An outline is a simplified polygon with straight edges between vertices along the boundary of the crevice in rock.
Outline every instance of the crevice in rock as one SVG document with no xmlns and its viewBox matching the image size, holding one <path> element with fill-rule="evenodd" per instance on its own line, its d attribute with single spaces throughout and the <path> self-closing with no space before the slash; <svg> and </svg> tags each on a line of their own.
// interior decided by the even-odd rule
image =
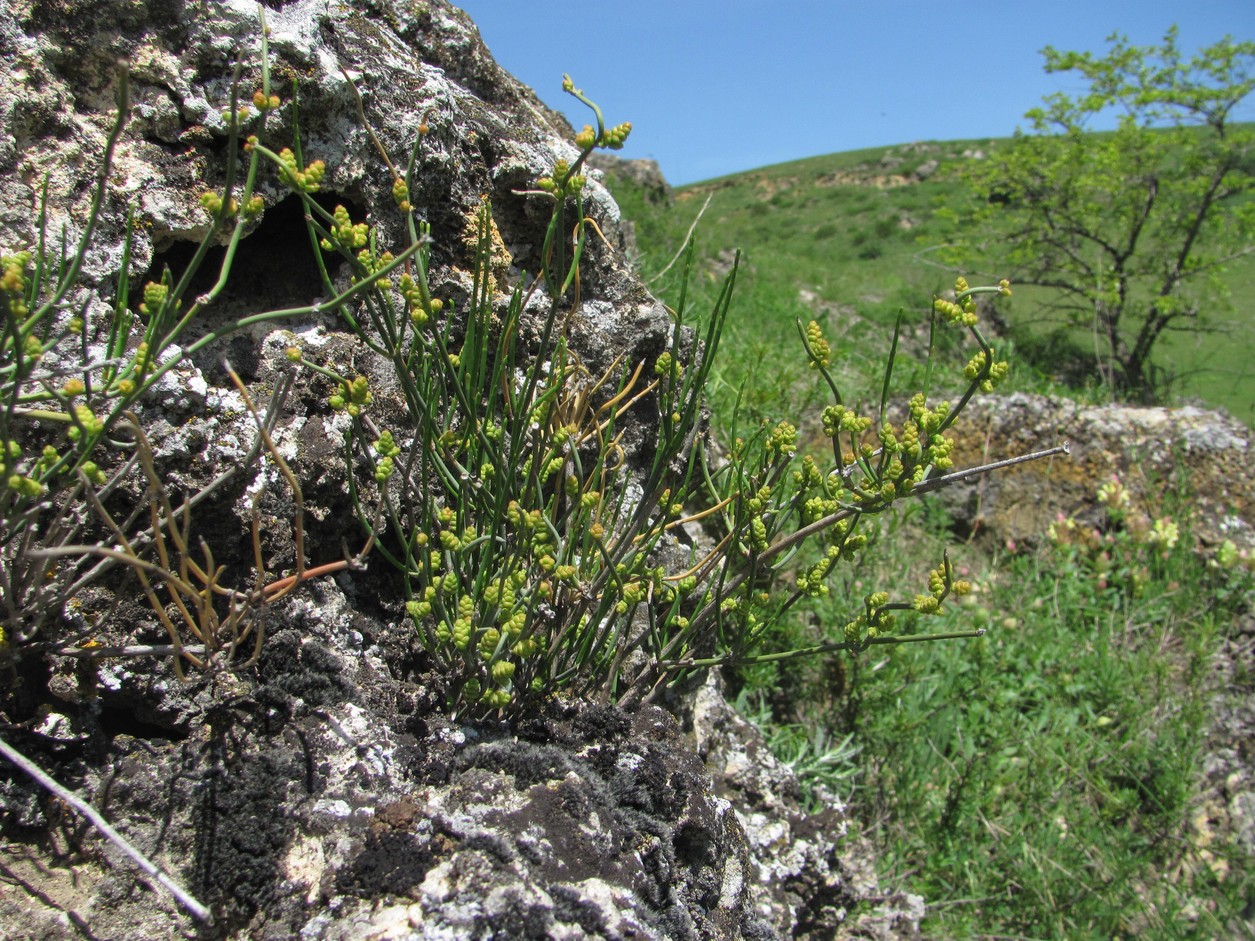
<svg viewBox="0 0 1255 941">
<path fill-rule="evenodd" d="M 317 302 L 323 293 L 322 280 L 307 232 L 302 201 L 293 194 L 266 210 L 256 229 L 242 239 L 233 259 L 230 278 L 213 303 L 187 329 L 184 337 L 191 341 L 236 318 L 262 312 L 303 306 Z M 182 276 L 199 248 L 199 242 L 179 240 L 156 254 L 141 283 L 159 282 L 168 266 L 172 288 Z M 184 309 L 214 286 L 219 276 L 226 253 L 226 246 L 212 246 L 193 277 L 183 301 Z M 228 342 L 227 354 L 238 373 L 247 380 L 255 379 L 259 363 L 256 343 L 239 335 Z M 312 198 L 328 212 L 343 204 L 353 218 L 361 219 L 365 212 L 349 198 L 335 193 L 321 193 Z M 217 345 L 197 362 L 211 381 L 226 382 L 219 364 L 225 352 Z M 323 253 L 330 277 L 335 279 L 344 261 L 336 253 Z M 142 286 L 132 292 L 133 306 L 137 308 L 143 296 Z"/>
<path fill-rule="evenodd" d="M 115 707 L 105 707 L 100 710 L 98 722 L 102 732 L 111 739 L 124 735 L 143 740 L 158 740 L 172 742 L 179 742 L 188 738 L 188 731 L 146 721 L 137 715 L 131 702 Z"/>
</svg>

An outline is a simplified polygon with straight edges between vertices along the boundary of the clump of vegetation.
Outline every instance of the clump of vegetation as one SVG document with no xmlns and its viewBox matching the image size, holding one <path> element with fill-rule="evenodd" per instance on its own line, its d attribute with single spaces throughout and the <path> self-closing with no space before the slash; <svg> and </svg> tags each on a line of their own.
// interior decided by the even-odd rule
<svg viewBox="0 0 1255 941">
<path fill-rule="evenodd" d="M 764 648 L 771 626 L 803 599 L 825 596 L 832 573 L 866 546 L 860 523 L 902 500 L 954 481 L 947 430 L 975 391 L 992 388 L 1008 370 L 977 327 L 975 298 L 1009 288 L 956 286 L 955 300 L 938 300 L 932 316 L 966 335 L 976 348 L 963 372 L 964 393 L 953 404 L 917 390 L 895 420 L 891 400 L 894 348 L 889 352 L 877 409 L 861 409 L 844 401 L 821 325 L 797 323 L 799 356 L 822 380 L 831 396 L 820 417 L 832 459 L 799 456 L 795 422 L 756 423 L 734 439 L 725 464 L 713 467 L 703 446 L 702 409 L 736 279 L 735 264 L 696 336 L 682 292 L 668 346 L 653 362 L 617 362 L 594 376 L 566 343 L 567 321 L 580 302 L 581 259 L 597 227 L 584 208 L 582 167 L 593 149 L 621 147 L 631 125 L 607 127 L 597 106 L 566 78 L 563 88 L 590 107 L 596 121 L 576 135 L 577 159 L 557 162 L 532 193 L 552 206 L 536 278 L 506 293 L 494 274 L 492 207 L 481 207 L 470 300 L 461 311 L 430 292 L 430 236 L 410 201 L 421 171 L 425 127 L 419 129 L 403 172 L 391 169 L 405 244 L 388 248 L 370 226 L 317 201 L 326 167 L 303 154 L 299 137 L 277 152 L 260 140 L 268 115 L 286 104 L 271 90 L 264 36 L 260 82 L 249 104 L 241 104 L 238 79 L 224 114 L 230 133 L 226 187 L 200 199 L 213 224 L 187 268 L 145 285 L 136 320 L 122 272 L 102 362 L 89 347 L 86 324 L 68 307 L 92 224 L 76 252 L 57 261 L 44 244 L 5 259 L 3 376 L 5 649 L 10 658 L 68 647 L 57 620 L 68 604 L 111 563 L 130 566 L 168 634 L 178 665 L 214 671 L 248 664 L 263 641 L 258 611 L 310 577 L 352 565 L 355 559 L 304 567 L 300 487 L 269 439 L 284 397 L 275 395 L 249 461 L 265 453 L 285 477 L 295 500 L 296 573 L 267 572 L 255 531 L 255 582 L 246 590 L 224 587 L 210 548 L 191 541 L 191 511 L 222 479 L 177 507 L 163 492 L 136 406 L 165 372 L 230 332 L 264 321 L 313 314 L 314 306 L 252 314 L 182 346 L 185 328 L 228 282 L 242 237 L 265 209 L 255 187 L 268 171 L 302 201 L 327 298 L 316 310 L 336 312 L 364 346 L 389 363 L 408 412 L 405 431 L 374 426 L 370 382 L 289 348 L 290 369 L 305 369 L 332 382 L 329 407 L 346 415 L 349 484 L 369 548 L 398 570 L 405 609 L 447 683 L 448 704 L 456 714 L 519 713 L 562 690 L 634 702 L 710 666 L 792 658 L 922 639 L 895 631 L 900 614 L 935 615 L 965 587 L 944 555 L 934 560 L 926 588 L 905 600 L 872 590 L 846 612 L 840 640 L 782 651 Z M 109 492 L 137 474 L 151 497 L 148 518 L 117 519 L 104 508 Z M 212 242 L 225 234 L 228 244 L 214 288 L 192 299 L 189 287 Z M 655 430 L 644 465 L 636 466 L 619 441 L 630 417 Z M 122 100 L 91 214 L 100 212 L 112 150 L 126 120 Z M 700 522 L 713 547 L 685 552 L 675 534 Z M 539 335 L 539 356 L 523 352 L 517 338 L 526 317 Z M 81 539 L 91 519 L 107 530 L 112 547 L 88 545 Z M 325 258 L 339 255 L 348 268 L 347 286 L 334 280 Z"/>
<path fill-rule="evenodd" d="M 842 798 L 880 851 L 890 883 L 923 895 L 930 907 L 924 931 L 937 937 L 1207 938 L 1237 935 L 1253 887 L 1243 851 L 1232 835 L 1199 829 L 1199 768 L 1210 725 L 1214 657 L 1235 623 L 1250 616 L 1251 554 L 1231 541 L 1205 546 L 1193 535 L 1197 511 L 1184 484 L 1160 480 L 1143 489 L 1151 498 L 1129 497 L 1133 470 L 1095 490 L 1093 507 L 1057 523 L 1035 546 L 968 545 L 955 573 L 974 588 L 935 623 L 935 629 L 986 628 L 985 636 L 971 642 L 905 647 L 886 657 L 874 648 L 847 659 L 761 662 L 725 672 L 741 706 L 763 729 L 776 754 L 799 772 L 809 802 Z M 926 181 L 885 192 L 856 182 L 873 174 L 888 151 L 830 155 L 676 190 L 675 210 L 664 211 L 635 199 L 628 183 L 612 180 L 640 231 L 676 241 L 701 208 L 710 265 L 734 238 L 756 268 L 742 301 L 755 315 L 732 322 L 714 403 L 716 425 L 729 425 L 737 405 L 772 422 L 802 401 L 816 401 L 824 383 L 779 352 L 800 308 L 817 309 L 847 386 L 872 385 L 868 332 L 898 305 L 909 280 L 953 235 L 926 207 L 969 204 L 974 194 L 953 167 L 996 159 L 1007 141 L 936 144 L 943 169 Z M 788 648 L 840 637 L 841 601 L 929 563 L 954 536 L 944 507 L 926 500 L 903 505 L 864 531 L 875 544 L 858 565 L 835 572 L 828 597 L 800 602 L 772 642 Z M 1021 306 L 1038 318 L 1050 295 L 1017 282 L 1011 313 L 1019 388 L 1077 399 L 1111 391 L 1061 386 L 1020 367 L 1031 338 L 1014 327 Z M 912 245 L 895 234 L 880 241 L 881 257 L 862 261 L 849 237 L 868 230 L 876 203 L 913 215 Z M 1206 392 L 1246 416 L 1245 386 L 1224 377 Z M 794 213 L 774 227 L 769 190 L 795 186 Z M 662 252 L 641 262 L 665 298 L 674 290 Z M 1207 225 L 1240 225 L 1241 198 L 1222 201 Z M 1040 145 L 1104 148 L 1110 137 L 1078 133 Z M 1238 294 L 1249 277 L 1250 258 L 1236 260 L 1226 283 Z M 1246 345 L 1205 333 L 1196 339 L 1221 355 Z M 986 259 L 1020 247 L 1006 238 L 985 236 Z M 1166 330 L 1153 354 L 1160 365 L 1178 352 Z M 900 348 L 898 374 L 911 370 L 909 334 Z M 1159 150 L 1172 172 L 1190 151 Z M 981 209 L 1006 220 L 1013 206 L 997 202 Z M 728 390 L 753 383 L 741 400 Z M 1058 355 L 1047 368 L 1067 372 Z M 1178 131 L 1154 130 L 1165 141 Z"/>
<path fill-rule="evenodd" d="M 538 274 L 500 303 L 493 271 L 491 207 L 482 207 L 470 303 L 461 311 L 430 294 L 428 233 L 407 202 L 421 167 L 422 135 L 393 186 L 409 235 L 402 269 L 339 311 L 362 342 L 390 363 L 408 410 L 410 434 L 373 425 L 367 381 L 338 374 L 293 349 L 292 358 L 333 380 L 332 406 L 351 416 L 347 445 L 371 471 L 369 480 L 353 482 L 359 517 L 378 540 L 378 552 L 400 571 L 407 613 L 447 683 L 450 708 L 464 715 L 526 711 L 560 691 L 634 702 L 710 666 L 819 654 L 924 638 L 892 633 L 898 613 L 937 614 L 948 597 L 967 588 L 944 557 L 936 563 L 925 591 L 906 601 L 872 591 L 848 615 L 840 641 L 788 650 L 765 650 L 770 627 L 802 598 L 823 596 L 834 568 L 855 558 L 866 543 L 858 524 L 899 500 L 953 481 L 946 431 L 975 391 L 991 389 L 1008 371 L 976 327 L 975 297 L 1010 287 L 970 287 L 960 279 L 955 301 L 937 301 L 937 320 L 967 333 L 978 347 L 964 370 L 965 392 L 954 405 L 915 393 L 900 424 L 889 421 L 892 351 L 875 417 L 845 405 L 831 367 L 831 350 L 817 322 L 800 329 L 799 352 L 830 388 L 832 402 L 821 415 L 833 458 L 828 466 L 798 455 L 796 426 L 788 421 L 759 425 L 733 443 L 724 467 L 712 467 L 703 444 L 702 408 L 732 296 L 736 266 L 718 292 L 698 338 L 687 329 L 690 311 L 681 291 L 668 346 L 652 363 L 616 363 L 594 376 L 566 343 L 565 325 L 579 302 L 580 260 L 597 227 L 584 211 L 582 167 L 595 148 L 619 146 L 631 126 L 606 127 L 600 109 L 567 79 L 563 88 L 591 108 L 597 122 L 577 135 L 578 158 L 557 163 L 532 194 L 552 203 Z M 396 263 L 365 224 L 352 222 L 341 206 L 328 213 L 299 185 L 317 245 L 340 254 L 358 282 Z M 644 467 L 636 468 L 620 446 L 621 430 L 632 417 L 654 430 Z M 667 566 L 681 549 L 674 534 L 698 522 L 710 533 L 714 547 Z M 539 357 L 519 349 L 519 327 L 538 304 Z M 300 163 L 253 144 L 282 167 Z"/>
<path fill-rule="evenodd" d="M 5 659 L 71 649 L 95 631 L 66 633 L 70 603 L 116 564 L 128 565 L 141 579 L 156 615 L 169 632 L 181 676 L 184 663 L 212 670 L 229 667 L 246 639 L 261 640 L 258 611 L 310 575 L 304 568 L 299 484 L 278 458 L 297 501 L 295 582 L 273 575 L 262 562 L 254 507 L 255 585 L 239 591 L 225 587 L 207 546 L 197 563 L 189 529 L 192 510 L 229 481 L 255 467 L 262 453 L 279 458 L 268 433 L 280 416 L 285 391 L 277 389 L 266 418 L 257 420 L 258 436 L 243 464 L 229 468 L 176 509 L 151 465 L 151 450 L 135 413 L 156 384 L 200 351 L 254 324 L 313 314 L 314 307 L 259 312 L 226 323 L 190 341 L 188 327 L 226 288 L 240 243 L 262 213 L 262 198 L 255 193 L 263 158 L 256 148 L 241 145 L 241 126 L 249 122 L 260 132 L 279 99 L 270 93 L 267 67 L 252 106 L 240 104 L 238 75 L 228 110 L 229 138 L 225 194 L 206 193 L 200 201 L 212 220 L 185 271 L 147 283 L 133 310 L 128 277 L 133 219 L 129 223 L 111 314 L 106 324 L 89 324 L 78 307 L 84 304 L 79 276 L 104 201 L 113 155 L 128 117 L 128 73 L 118 72 L 119 113 L 107 143 L 83 236 L 73 249 L 53 249 L 47 236 L 45 188 L 40 209 L 38 245 L 3 257 L 0 295 L 5 320 L 0 345 L 0 649 Z M 122 521 L 104 509 L 109 497 L 138 475 L 152 500 Z M 192 297 L 193 280 L 220 239 L 227 241 L 218 276 L 211 289 Z M 389 272 L 384 269 L 333 295 L 332 304 L 343 304 L 372 287 Z M 289 178 L 315 191 L 320 169 L 315 165 Z M 105 526 L 107 545 L 84 545 L 93 522 Z M 161 601 L 148 579 L 164 585 Z M 167 601 L 177 609 L 172 618 L 164 609 Z M 321 574 L 349 564 L 343 559 Z M 241 388 L 243 405 L 254 409 Z"/>
</svg>

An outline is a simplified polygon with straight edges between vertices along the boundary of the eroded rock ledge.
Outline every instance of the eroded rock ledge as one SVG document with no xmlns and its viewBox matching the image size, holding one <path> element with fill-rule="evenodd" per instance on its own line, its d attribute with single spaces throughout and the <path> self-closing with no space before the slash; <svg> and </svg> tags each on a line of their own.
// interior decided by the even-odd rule
<svg viewBox="0 0 1255 941">
<path fill-rule="evenodd" d="M 1177 489 L 1189 494 L 1192 511 L 1190 525 L 1206 549 L 1230 538 L 1238 547 L 1255 547 L 1255 477 L 1250 464 L 1251 431 L 1239 421 L 1218 412 L 1192 407 L 1085 406 L 1068 400 L 1019 393 L 975 398 L 954 427 L 956 468 L 1009 458 L 1069 442 L 1071 456 L 1017 466 L 942 492 L 957 523 L 969 532 L 984 530 L 999 541 L 1030 542 L 1044 538 L 1050 524 L 1061 516 L 1088 517 L 1098 512 L 1094 499 L 1099 487 L 1115 475 L 1128 487 L 1135 500 L 1157 511 L 1177 509 L 1164 503 Z"/>
</svg>

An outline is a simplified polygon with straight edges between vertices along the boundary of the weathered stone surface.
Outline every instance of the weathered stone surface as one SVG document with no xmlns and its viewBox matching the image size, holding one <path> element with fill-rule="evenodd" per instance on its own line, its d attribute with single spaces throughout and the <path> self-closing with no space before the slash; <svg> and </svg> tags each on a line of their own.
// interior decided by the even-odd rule
<svg viewBox="0 0 1255 941">
<path fill-rule="evenodd" d="M 53 825 L 52 803 L 26 780 L 12 779 L 1 795 L 12 839 L 0 861 L 33 895 L 5 895 L 0 915 L 30 937 L 76 937 L 68 918 L 90 923 L 93 937 L 325 938 L 831 938 L 833 930 L 901 916 L 865 873 L 853 874 L 843 859 L 841 808 L 807 818 L 796 806 L 797 783 L 709 687 L 699 698 L 696 753 L 669 713 L 575 704 L 554 710 L 518 727 L 461 727 L 439 717 L 422 682 L 392 678 L 400 638 L 387 627 L 358 617 L 349 632 L 325 615 L 348 604 L 333 583 L 286 610 L 289 626 L 269 638 L 253 686 L 225 702 L 219 689 L 192 727 L 163 734 L 130 720 L 129 732 L 93 746 L 76 739 L 75 724 L 99 731 L 101 717 L 55 711 L 23 745 L 79 784 L 138 843 L 214 905 L 216 930 L 197 933 L 164 898 L 156 901 L 127 868 L 111 869 L 90 855 L 42 860 L 39 841 L 30 838 Z M 908 908 L 908 917 L 887 937 L 912 937 L 922 909 Z M 94 855 L 95 840 L 61 836 L 73 849 Z"/>
<path fill-rule="evenodd" d="M 442 716 L 439 685 L 401 611 L 396 577 L 383 563 L 313 582 L 269 610 L 265 643 L 255 669 L 177 683 L 167 661 L 26 657 L 0 695 L 8 740 L 94 803 L 123 832 L 213 909 L 216 924 L 199 928 L 63 808 L 8 766 L 0 767 L 0 923 L 6 936 L 37 938 L 764 938 L 807 926 L 817 936 L 864 916 L 869 883 L 847 876 L 839 808 L 811 819 L 796 811 L 789 774 L 768 763 L 752 798 L 734 788 L 723 794 L 668 714 L 572 704 L 513 728 L 456 726 Z M 119 275 L 136 289 L 168 265 L 180 274 L 209 224 L 198 197 L 224 183 L 230 75 L 239 49 L 246 98 L 258 82 L 259 7 L 237 0 L 17 0 L 0 12 L 0 249 L 32 245 L 44 180 L 51 229 L 73 244 L 83 227 L 113 112 L 118 58 L 131 62 L 132 114 L 117 151 L 97 234 L 86 259 L 80 304 L 95 331 L 104 329 Z M 261 139 L 275 150 L 292 144 L 294 82 L 305 159 L 326 161 L 325 197 L 372 221 L 385 242 L 400 235 L 389 175 L 364 127 L 345 70 L 361 92 L 368 121 L 395 163 L 406 161 L 422 123 L 429 127 L 412 202 L 433 228 L 433 285 L 443 298 L 465 298 L 474 218 L 484 196 L 490 199 L 503 283 L 535 273 L 550 208 L 530 189 L 558 160 L 576 156 L 566 125 L 492 62 L 468 17 L 441 0 L 356 0 L 331 6 L 317 0 L 266 5 L 275 86 L 285 100 Z M 283 378 L 283 348 L 294 343 L 333 368 L 370 375 L 379 423 L 402 429 L 403 408 L 384 368 L 327 314 L 317 313 L 238 334 L 169 373 L 142 409 L 163 479 L 173 492 L 195 490 L 246 455 L 255 429 L 219 362 L 227 354 L 261 405 Z M 289 395 L 274 440 L 303 483 L 310 564 L 336 559 L 361 543 L 346 482 L 341 425 L 317 383 L 302 378 Z M 320 291 L 300 210 L 269 174 L 264 215 L 241 245 L 228 287 L 191 330 L 190 338 L 245 313 L 309 306 Z M 621 356 L 653 359 L 670 336 L 671 318 L 606 244 L 592 239 L 581 269 L 581 305 L 570 320 L 571 346 L 593 373 Z M 253 493 L 262 493 L 264 557 L 291 569 L 293 496 L 270 463 L 250 470 L 196 510 L 196 530 L 230 573 L 252 565 L 246 525 Z M 102 643 L 159 643 L 165 634 L 130 583 L 106 580 L 84 596 L 78 616 Z M 619 210 L 595 179 L 585 190 L 586 209 L 614 243 Z M 128 208 L 137 221 L 129 271 L 120 271 Z M 630 457 L 649 436 L 640 426 L 622 438 Z M 213 258 L 192 293 L 208 290 L 218 270 Z M 906 905 L 901 936 L 910 936 L 919 914 Z"/>
<path fill-rule="evenodd" d="M 656 161 L 645 159 L 625 159 L 603 153 L 595 153 L 589 157 L 589 163 L 593 168 L 613 176 L 617 176 L 629 181 L 642 190 L 647 200 L 654 203 L 671 205 L 674 200 L 672 190 Z"/>
<path fill-rule="evenodd" d="M 956 469 L 1004 459 L 1069 442 L 1071 455 L 1015 466 L 941 492 L 957 524 L 970 531 L 981 530 L 1000 541 L 1031 542 L 1044 538 L 1050 524 L 1061 515 L 1085 519 L 1097 512 L 1095 493 L 1115 473 L 1139 505 L 1154 515 L 1179 487 L 1189 494 L 1193 509 L 1191 526 L 1205 545 L 1216 545 L 1228 538 L 1240 546 L 1255 546 L 1255 475 L 1250 466 L 1250 430 L 1237 421 L 1216 412 L 1195 408 L 1145 408 L 1125 406 L 1086 406 L 1073 402 L 1023 394 L 976 398 L 954 427 Z"/>
<path fill-rule="evenodd" d="M 761 734 L 728 704 L 714 675 L 696 695 L 691 719 L 699 753 L 710 769 L 719 793 L 732 802 L 751 848 L 750 896 L 757 910 L 781 937 L 817 939 L 842 938 L 917 939 L 920 920 L 924 914 L 924 900 L 918 896 L 884 891 L 877 882 L 868 846 L 861 845 L 851 854 L 844 806 L 835 799 L 817 813 L 802 813 L 799 786 L 793 771 L 774 758 Z"/>
</svg>

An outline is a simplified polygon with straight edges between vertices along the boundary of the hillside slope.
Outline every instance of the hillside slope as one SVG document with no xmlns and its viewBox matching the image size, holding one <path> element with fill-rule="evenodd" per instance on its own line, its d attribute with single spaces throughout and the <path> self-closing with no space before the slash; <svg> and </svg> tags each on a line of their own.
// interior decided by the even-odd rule
<svg viewBox="0 0 1255 941">
<path fill-rule="evenodd" d="M 701 271 L 723 271 L 737 249 L 747 262 L 732 326 L 753 349 L 749 362 L 761 365 L 760 374 L 772 375 L 773 351 L 790 345 L 796 318 L 838 322 L 852 369 L 863 361 L 867 343 L 887 345 L 887 329 L 903 307 L 925 319 L 930 294 L 948 288 L 957 272 L 936 260 L 948 234 L 935 212 L 971 198 L 955 174 L 964 161 L 984 158 L 1005 139 L 914 143 L 814 157 L 677 188 L 671 202 L 652 200 L 638 181 L 611 171 L 607 181 L 625 214 L 638 228 L 639 264 L 647 282 L 670 261 L 696 217 L 697 259 Z M 1227 278 L 1235 309 L 1215 314 L 1216 333 L 1172 335 L 1164 339 L 1159 360 L 1180 378 L 1173 392 L 1176 401 L 1224 408 L 1249 426 L 1255 421 L 1255 371 L 1246 352 L 1255 346 L 1255 318 L 1250 299 L 1255 283 L 1255 256 L 1231 266 Z M 1094 343 L 1086 330 L 1071 328 L 1051 312 L 1046 293 L 1023 288 L 999 307 L 1019 355 L 1012 390 L 1061 392 L 1091 398 L 1102 393 L 1085 392 L 1084 368 L 1070 363 L 1069 349 L 1084 354 Z M 653 285 L 664 294 L 675 285 L 678 265 Z M 979 279 L 998 280 L 1006 271 L 964 272 Z M 878 360 L 874 351 L 866 365 L 873 370 Z"/>
</svg>

